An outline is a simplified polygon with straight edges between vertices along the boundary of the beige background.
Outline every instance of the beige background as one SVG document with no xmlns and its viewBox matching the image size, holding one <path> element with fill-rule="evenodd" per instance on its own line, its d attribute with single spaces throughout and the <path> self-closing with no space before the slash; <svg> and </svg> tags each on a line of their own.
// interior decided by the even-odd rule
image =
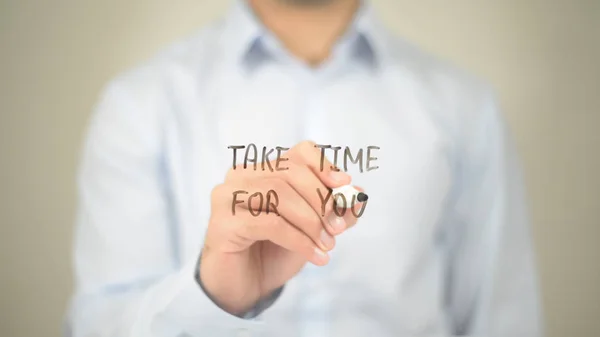
<svg viewBox="0 0 600 337">
<path fill-rule="evenodd" d="M 175 38 L 183 36 L 224 12 L 229 2 L 190 0 L 157 1 L 137 0 L 78 1 L 74 0 L 0 0 L 0 246 L 1 252 L 0 287 L 0 336 L 59 336 L 61 320 L 72 284 L 70 276 L 70 252 L 74 207 L 74 175 L 85 124 L 102 84 L 117 73 L 148 57 Z M 541 271 L 548 336 L 600 336 L 600 176 L 600 137 L 597 129 L 600 125 L 600 1 L 569 0 L 540 2 L 513 0 L 491 2 L 474 0 L 436 1 L 381 0 L 374 1 L 383 18 L 394 31 L 486 78 L 497 88 L 524 161 L 530 194 L 536 244 Z"/>
</svg>

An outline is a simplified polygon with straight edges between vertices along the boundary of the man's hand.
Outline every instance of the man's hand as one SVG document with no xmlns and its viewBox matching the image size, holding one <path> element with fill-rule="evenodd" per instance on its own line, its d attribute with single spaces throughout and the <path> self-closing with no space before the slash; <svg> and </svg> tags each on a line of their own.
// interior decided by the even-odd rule
<svg viewBox="0 0 600 337">
<path fill-rule="evenodd" d="M 290 169 L 279 171 L 266 171 L 238 168 L 229 170 L 224 183 L 213 189 L 211 200 L 211 215 L 200 264 L 200 277 L 204 288 L 218 305 L 230 313 L 238 315 L 250 309 L 261 299 L 283 285 L 300 271 L 307 261 L 322 267 L 330 260 L 327 252 L 335 246 L 335 236 L 356 223 L 356 219 L 349 210 L 343 217 L 337 217 L 333 211 L 333 196 L 325 204 L 325 216 L 321 216 L 323 203 L 317 189 L 325 196 L 329 189 L 349 184 L 351 179 L 346 173 L 333 171 L 329 162 L 325 160 L 323 171 L 319 171 L 321 155 L 314 143 L 306 141 L 291 148 L 283 157 L 289 159 L 279 164 Z M 246 190 L 251 194 L 259 192 L 266 196 L 269 190 L 275 190 L 279 198 L 277 209 L 279 215 L 273 212 L 263 212 L 258 216 L 251 215 L 246 202 L 235 205 L 237 211 L 232 215 L 232 201 L 233 191 Z M 256 200 L 251 207 L 258 208 Z"/>
</svg>

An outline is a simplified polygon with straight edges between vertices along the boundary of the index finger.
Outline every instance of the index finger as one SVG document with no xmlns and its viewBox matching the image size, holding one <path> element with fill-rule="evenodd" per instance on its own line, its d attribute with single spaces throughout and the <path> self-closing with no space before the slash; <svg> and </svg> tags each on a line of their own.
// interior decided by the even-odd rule
<svg viewBox="0 0 600 337">
<path fill-rule="evenodd" d="M 290 160 L 302 165 L 308 166 L 323 183 L 325 185 L 330 188 L 333 188 L 349 184 L 351 181 L 351 177 L 347 174 L 334 167 L 324 154 L 324 149 L 332 146 L 326 145 L 319 145 L 311 141 L 303 141 L 289 150 L 287 154 Z"/>
</svg>

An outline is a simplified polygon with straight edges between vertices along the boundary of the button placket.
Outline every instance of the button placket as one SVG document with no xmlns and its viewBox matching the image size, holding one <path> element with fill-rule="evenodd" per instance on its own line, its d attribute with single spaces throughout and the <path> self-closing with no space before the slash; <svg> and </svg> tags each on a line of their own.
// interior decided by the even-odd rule
<svg viewBox="0 0 600 337">
<path fill-rule="evenodd" d="M 327 289 L 323 288 L 326 282 L 329 267 L 319 267 L 309 264 L 303 269 L 301 282 L 303 288 L 298 307 L 299 315 L 301 318 L 300 336 L 304 337 L 327 336 L 329 331 L 330 313 L 330 298 Z M 319 113 L 323 106 L 320 102 L 324 84 L 324 73 L 319 72 L 303 71 L 304 78 L 305 92 L 304 116 L 303 134 L 305 139 L 309 139 L 318 143 L 323 140 L 317 139 L 324 133 L 322 113 Z"/>
</svg>

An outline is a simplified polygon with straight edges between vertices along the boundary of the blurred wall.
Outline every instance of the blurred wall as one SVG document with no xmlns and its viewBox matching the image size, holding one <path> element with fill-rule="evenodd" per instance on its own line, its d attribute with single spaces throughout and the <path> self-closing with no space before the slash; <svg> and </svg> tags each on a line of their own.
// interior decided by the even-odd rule
<svg viewBox="0 0 600 337">
<path fill-rule="evenodd" d="M 77 159 L 85 124 L 102 85 L 117 73 L 147 58 L 174 39 L 185 35 L 224 12 L 230 2 L 190 0 L 155 1 L 129 0 L 76 1 L 72 0 L 0 0 L 0 253 L 0 336 L 59 336 L 61 320 L 71 288 L 70 252 L 75 198 L 74 182 Z M 506 116 L 514 132 L 526 168 L 538 258 L 540 263 L 548 336 L 600 336 L 600 212 L 600 135 L 600 0 L 568 0 L 545 2 L 510 0 L 492 2 L 472 0 L 440 1 L 374 0 L 383 18 L 394 31 L 433 52 L 488 79 L 499 92 Z"/>
</svg>

